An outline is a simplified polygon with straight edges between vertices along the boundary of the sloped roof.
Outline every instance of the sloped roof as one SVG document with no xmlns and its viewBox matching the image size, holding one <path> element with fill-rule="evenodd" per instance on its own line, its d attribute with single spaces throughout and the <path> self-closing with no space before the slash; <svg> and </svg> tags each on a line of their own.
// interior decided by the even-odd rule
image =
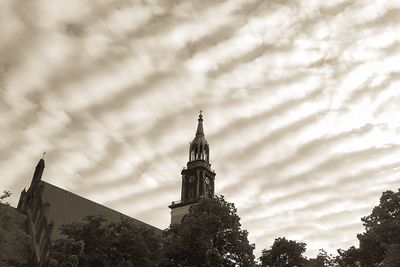
<svg viewBox="0 0 400 267">
<path fill-rule="evenodd" d="M 48 214 L 48 218 L 54 222 L 54 226 L 51 239 L 53 240 L 63 238 L 60 232 L 59 227 L 64 224 L 75 222 L 82 222 L 85 217 L 91 215 L 100 215 L 110 222 L 120 221 L 122 218 L 126 218 L 139 225 L 152 229 L 157 233 L 161 233 L 161 230 L 153 226 L 119 212 L 95 202 L 80 196 L 56 186 L 44 181 L 40 181 L 45 186 L 42 195 L 42 199 L 43 203 L 47 202 L 51 205 Z"/>
</svg>

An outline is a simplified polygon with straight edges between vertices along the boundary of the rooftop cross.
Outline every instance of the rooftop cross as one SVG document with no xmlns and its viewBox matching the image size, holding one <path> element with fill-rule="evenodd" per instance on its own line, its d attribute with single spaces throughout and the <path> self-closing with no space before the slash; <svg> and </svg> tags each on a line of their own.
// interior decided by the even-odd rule
<svg viewBox="0 0 400 267">
<path fill-rule="evenodd" d="M 196 134 L 197 137 L 199 135 L 204 136 L 203 123 L 202 125 L 203 119 L 202 112 L 204 111 L 200 110 L 199 114 L 198 123 Z"/>
</svg>

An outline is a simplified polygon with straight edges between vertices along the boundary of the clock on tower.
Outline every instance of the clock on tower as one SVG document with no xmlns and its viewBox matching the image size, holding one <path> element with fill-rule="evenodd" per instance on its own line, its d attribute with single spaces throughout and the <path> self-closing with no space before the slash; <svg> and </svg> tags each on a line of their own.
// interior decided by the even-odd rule
<svg viewBox="0 0 400 267">
<path fill-rule="evenodd" d="M 203 117 L 201 111 L 198 120 L 198 124 L 196 134 L 189 147 L 189 160 L 186 167 L 181 171 L 182 179 L 181 200 L 172 202 L 172 203 L 169 207 L 171 210 L 171 224 L 177 223 L 180 224 L 183 218 L 188 212 L 190 206 L 198 202 L 202 198 L 214 198 L 214 181 L 216 173 L 211 168 L 211 164 L 209 163 L 210 157 L 210 148 L 204 135 L 203 124 Z"/>
</svg>

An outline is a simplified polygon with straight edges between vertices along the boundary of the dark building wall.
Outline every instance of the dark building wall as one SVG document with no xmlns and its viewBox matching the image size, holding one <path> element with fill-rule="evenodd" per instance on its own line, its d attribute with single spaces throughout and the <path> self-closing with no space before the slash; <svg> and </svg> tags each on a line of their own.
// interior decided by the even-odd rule
<svg viewBox="0 0 400 267">
<path fill-rule="evenodd" d="M 151 228 L 157 233 L 161 233 L 161 230 L 155 227 L 125 215 L 119 212 L 82 197 L 65 190 L 46 182 L 41 181 L 44 185 L 42 197 L 43 202 L 47 202 L 50 203 L 50 208 L 48 214 L 48 218 L 53 221 L 54 225 L 53 232 L 51 238 L 53 240 L 63 237 L 60 232 L 59 227 L 65 223 L 80 222 L 87 216 L 92 215 L 101 215 L 108 221 L 120 221 L 122 217 L 126 218 L 140 225 Z"/>
<path fill-rule="evenodd" d="M 31 265 L 36 266 L 38 265 L 47 258 L 51 241 L 51 236 L 53 227 L 53 223 L 47 216 L 48 211 L 50 206 L 49 203 L 43 203 L 41 195 L 45 186 L 38 180 L 34 180 L 31 185 L 28 191 L 22 190 L 18 205 L 18 209 L 22 214 L 26 215 L 27 221 L 26 228 L 30 238 L 32 253 Z"/>
</svg>

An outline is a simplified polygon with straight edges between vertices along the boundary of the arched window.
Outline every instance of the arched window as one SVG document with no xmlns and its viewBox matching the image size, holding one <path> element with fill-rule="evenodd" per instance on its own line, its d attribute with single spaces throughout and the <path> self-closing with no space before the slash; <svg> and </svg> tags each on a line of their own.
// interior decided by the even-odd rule
<svg viewBox="0 0 400 267">
<path fill-rule="evenodd" d="M 198 149 L 196 144 L 195 143 L 192 147 L 191 152 L 191 159 L 189 160 L 193 160 L 197 159 L 198 155 L 197 156 L 198 152 Z"/>
<path fill-rule="evenodd" d="M 205 154 L 204 158 L 208 163 L 209 159 L 209 147 L 206 145 L 204 148 L 204 154 Z"/>
</svg>

